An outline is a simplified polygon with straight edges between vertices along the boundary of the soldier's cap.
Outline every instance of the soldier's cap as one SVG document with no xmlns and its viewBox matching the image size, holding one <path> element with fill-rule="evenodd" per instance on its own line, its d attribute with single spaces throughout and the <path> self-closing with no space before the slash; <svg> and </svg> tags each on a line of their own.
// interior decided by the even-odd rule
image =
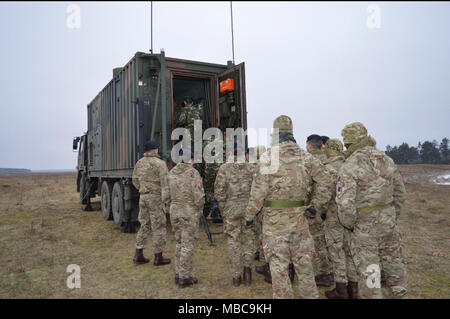
<svg viewBox="0 0 450 319">
<path fill-rule="evenodd" d="M 317 134 L 313 134 L 307 137 L 307 142 L 314 141 L 321 141 L 321 142 L 323 141 L 321 136 Z"/>
<path fill-rule="evenodd" d="M 328 136 L 321 136 L 322 142 L 324 145 L 330 138 Z"/>
<path fill-rule="evenodd" d="M 277 128 L 279 129 L 279 133 L 288 133 L 293 134 L 293 125 L 292 121 L 290 117 L 285 115 L 281 115 L 275 119 L 273 124 L 273 128 Z"/>
<path fill-rule="evenodd" d="M 147 141 L 144 145 L 144 151 L 146 152 L 154 149 L 158 149 L 159 147 L 158 143 L 154 141 L 148 140 L 150 141 Z"/>
<path fill-rule="evenodd" d="M 182 150 L 184 149 L 180 149 L 179 152 L 179 156 L 183 156 L 183 154 L 190 154 L 190 158 L 193 159 L 194 157 L 194 153 L 192 152 L 188 149 Z"/>
<path fill-rule="evenodd" d="M 343 130 L 342 128 L 341 134 L 343 138 L 344 142 L 344 144 L 351 144 L 359 142 L 362 139 L 368 135 L 367 129 L 366 128 L 362 123 L 358 122 L 354 122 L 345 126 Z"/>
<path fill-rule="evenodd" d="M 338 139 L 329 139 L 325 144 L 327 150 L 331 150 L 336 151 L 340 153 L 344 152 L 343 151 L 343 146 L 342 142 Z"/>
</svg>

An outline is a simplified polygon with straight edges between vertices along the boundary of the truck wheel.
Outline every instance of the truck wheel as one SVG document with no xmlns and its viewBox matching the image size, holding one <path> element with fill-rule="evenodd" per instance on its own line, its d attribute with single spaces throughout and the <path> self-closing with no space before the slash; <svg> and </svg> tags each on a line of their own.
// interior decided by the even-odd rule
<svg viewBox="0 0 450 319">
<path fill-rule="evenodd" d="M 80 190 L 80 203 L 83 204 L 87 204 L 87 196 L 84 196 L 87 194 L 85 194 L 87 190 L 86 185 L 86 177 L 83 173 L 80 180 L 79 188 Z"/>
<path fill-rule="evenodd" d="M 112 186 L 110 182 L 108 181 L 103 181 L 101 189 L 101 204 L 102 214 L 105 220 L 111 220 L 113 219 L 112 208 L 112 203 L 111 199 L 112 195 Z"/>
<path fill-rule="evenodd" d="M 122 217 L 124 214 L 124 203 L 122 186 L 120 182 L 116 182 L 114 185 L 112 192 L 112 213 L 114 221 L 118 226 L 120 226 L 122 221 Z"/>
</svg>

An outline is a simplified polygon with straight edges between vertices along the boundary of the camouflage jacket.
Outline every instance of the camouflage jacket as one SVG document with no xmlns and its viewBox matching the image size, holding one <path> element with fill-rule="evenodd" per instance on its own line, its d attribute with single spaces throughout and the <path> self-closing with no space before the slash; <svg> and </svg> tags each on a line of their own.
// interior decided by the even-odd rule
<svg viewBox="0 0 450 319">
<path fill-rule="evenodd" d="M 189 129 L 193 129 L 194 127 L 194 121 L 197 120 L 201 120 L 202 118 L 201 112 L 199 108 L 193 104 L 189 104 L 182 108 L 182 109 L 179 115 L 178 122 L 179 123 L 177 123 L 179 127 L 183 127 Z"/>
<path fill-rule="evenodd" d="M 202 180 L 198 171 L 194 168 L 192 164 L 184 163 L 178 163 L 169 173 L 168 179 L 169 189 L 170 189 L 171 203 L 193 208 L 199 211 L 202 211 L 204 203 L 204 192 Z"/>
<path fill-rule="evenodd" d="M 338 182 L 336 188 L 336 201 L 338 208 L 339 219 L 344 226 L 349 229 L 353 228 L 357 218 L 357 209 L 366 208 L 372 208 L 381 205 L 392 204 L 395 208 L 396 215 L 399 215 L 405 200 L 405 189 L 402 178 L 397 168 L 392 159 L 383 152 L 372 146 L 365 146 L 353 152 L 346 160 L 339 171 Z"/>
<path fill-rule="evenodd" d="M 329 203 L 328 208 L 328 213 L 337 213 L 337 207 L 335 198 L 336 196 L 336 187 L 338 176 L 339 171 L 343 163 L 344 163 L 345 158 L 342 154 L 342 156 L 336 156 L 328 158 L 323 162 L 329 173 L 332 180 L 332 186 L 333 184 L 332 193 L 332 197 Z"/>
<path fill-rule="evenodd" d="M 162 203 L 169 204 L 170 198 L 167 180 L 168 172 L 166 163 L 160 159 L 158 155 L 152 155 L 145 153 L 143 157 L 136 163 L 132 177 L 132 184 L 139 190 L 140 194 L 151 194 L 157 196 L 161 196 Z"/>
<path fill-rule="evenodd" d="M 233 203 L 242 206 L 242 201 L 248 201 L 250 193 L 253 177 L 253 169 L 249 163 L 245 162 L 246 163 L 226 163 L 221 165 L 217 174 L 214 186 L 214 196 L 218 203 L 220 210 L 227 214 L 229 210 L 233 208 Z"/>
<path fill-rule="evenodd" d="M 324 151 L 320 149 L 314 149 L 310 151 L 310 154 L 319 159 L 322 163 L 327 160 L 327 157 Z"/>
<path fill-rule="evenodd" d="M 300 148 L 296 143 L 288 141 L 272 147 L 271 150 L 264 153 L 260 160 L 261 168 L 266 165 L 270 166 L 270 161 L 271 153 L 278 148 L 279 154 L 279 167 L 277 172 L 272 174 L 258 174 L 254 180 L 252 186 L 250 199 L 246 211 L 246 220 L 251 221 L 263 206 L 265 200 L 298 201 L 306 201 L 313 185 L 315 182 L 317 191 L 313 195 L 311 203 L 316 209 L 320 209 L 327 204 L 331 197 L 331 186 L 332 182 L 322 163 L 311 155 Z M 273 234 L 282 234 L 294 230 L 298 222 L 298 217 L 304 213 L 305 206 L 300 207 L 286 208 L 280 208 L 264 207 L 262 211 L 264 215 L 264 224 L 266 229 Z"/>
</svg>

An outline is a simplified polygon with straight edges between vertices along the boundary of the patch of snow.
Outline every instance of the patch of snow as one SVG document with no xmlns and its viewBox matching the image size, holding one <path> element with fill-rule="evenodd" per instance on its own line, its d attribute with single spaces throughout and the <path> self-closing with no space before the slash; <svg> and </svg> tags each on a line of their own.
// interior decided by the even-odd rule
<svg viewBox="0 0 450 319">
<path fill-rule="evenodd" d="M 437 177 L 433 182 L 439 185 L 450 185 L 450 174 L 445 174 L 447 175 L 441 175 Z"/>
</svg>

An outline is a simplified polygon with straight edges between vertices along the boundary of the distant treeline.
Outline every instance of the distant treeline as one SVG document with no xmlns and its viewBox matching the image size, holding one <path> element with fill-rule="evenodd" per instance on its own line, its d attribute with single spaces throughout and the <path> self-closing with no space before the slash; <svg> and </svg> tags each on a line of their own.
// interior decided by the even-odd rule
<svg viewBox="0 0 450 319">
<path fill-rule="evenodd" d="M 20 174 L 29 173 L 32 171 L 28 169 L 23 169 L 7 168 L 0 168 L 0 174 Z"/>
<path fill-rule="evenodd" d="M 440 144 L 435 140 L 431 142 L 429 140 L 422 143 L 418 143 L 417 147 L 410 146 L 406 143 L 403 143 L 399 146 L 392 147 L 387 145 L 385 153 L 393 159 L 396 164 L 450 164 L 449 139 L 447 138 L 443 138 Z"/>
</svg>

